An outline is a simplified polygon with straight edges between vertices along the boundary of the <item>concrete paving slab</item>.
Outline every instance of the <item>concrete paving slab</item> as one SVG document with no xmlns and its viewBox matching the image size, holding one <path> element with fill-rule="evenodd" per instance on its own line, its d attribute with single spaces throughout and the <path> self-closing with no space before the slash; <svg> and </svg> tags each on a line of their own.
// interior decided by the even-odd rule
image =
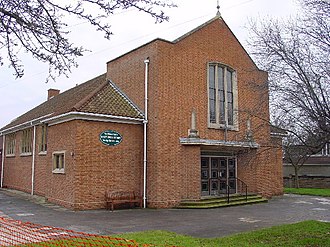
<svg viewBox="0 0 330 247">
<path fill-rule="evenodd" d="M 113 212 L 105 210 L 73 211 L 53 205 L 40 199 L 24 193 L 16 193 L 13 191 L 0 189 L 0 214 L 17 220 L 28 221 L 33 223 L 62 228 L 94 234 L 107 235 L 129 232 L 133 232 L 149 230 L 165 230 L 196 237 L 213 238 L 277 225 L 297 222 L 305 220 L 317 220 L 326 222 L 330 222 L 330 198 L 312 196 L 286 195 L 273 198 L 267 203 L 224 208 L 206 209 L 140 209 L 118 210 Z"/>
</svg>

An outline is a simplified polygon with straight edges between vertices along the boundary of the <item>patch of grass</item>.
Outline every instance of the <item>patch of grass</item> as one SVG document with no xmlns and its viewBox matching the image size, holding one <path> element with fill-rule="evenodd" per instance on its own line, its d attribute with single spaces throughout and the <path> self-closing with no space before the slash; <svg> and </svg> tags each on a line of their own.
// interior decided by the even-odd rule
<svg viewBox="0 0 330 247">
<path fill-rule="evenodd" d="M 330 189 L 311 188 L 298 188 L 300 189 L 292 188 L 285 188 L 284 191 L 284 193 L 298 194 L 303 195 L 308 195 L 321 196 L 330 197 Z"/>
<path fill-rule="evenodd" d="M 118 235 L 118 237 L 135 240 L 140 244 L 153 244 L 163 246 L 211 247 L 218 246 L 286 246 L 290 247 L 303 246 L 330 246 L 330 223 L 314 221 L 305 221 L 300 223 L 278 226 L 269 228 L 245 233 L 237 234 L 228 237 L 208 239 L 200 238 L 195 238 L 164 231 L 149 231 L 137 233 L 133 233 Z"/>
<path fill-rule="evenodd" d="M 221 243 L 224 246 L 283 246 L 291 247 L 300 246 L 330 246 L 330 223 L 314 221 L 307 221 L 298 223 L 273 227 L 266 229 L 244 233 L 222 238 Z"/>
<path fill-rule="evenodd" d="M 265 229 L 243 233 L 221 238 L 214 238 L 210 239 L 200 238 L 196 238 L 165 231 L 149 231 L 117 235 L 111 237 L 117 237 L 127 239 L 134 239 L 141 247 L 144 244 L 154 246 L 172 246 L 191 247 L 238 246 L 247 246 L 251 247 L 266 246 L 286 246 L 290 247 L 309 246 L 317 247 L 330 246 L 330 223 L 314 221 L 305 221 L 299 223 L 277 226 Z M 70 239 L 72 240 L 53 241 L 41 244 L 30 244 L 24 246 L 56 246 L 60 242 L 61 246 L 82 246 L 81 239 Z M 117 246 L 102 242 L 102 238 L 93 238 L 89 239 L 84 239 L 84 246 L 90 246 L 87 244 L 95 244 L 92 246 Z M 101 245 L 94 245 L 97 243 L 101 243 Z"/>
</svg>

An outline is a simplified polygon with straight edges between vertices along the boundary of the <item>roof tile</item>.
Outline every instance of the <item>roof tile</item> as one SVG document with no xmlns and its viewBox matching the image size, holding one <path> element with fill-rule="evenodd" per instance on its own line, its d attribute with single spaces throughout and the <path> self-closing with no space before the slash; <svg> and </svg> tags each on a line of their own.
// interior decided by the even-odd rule
<svg viewBox="0 0 330 247">
<path fill-rule="evenodd" d="M 52 117 L 73 111 L 101 114 L 120 116 L 139 118 L 143 118 L 143 115 L 125 95 L 120 93 L 113 85 L 113 84 L 106 79 L 106 73 L 99 76 L 64 92 L 52 98 L 20 116 L 7 125 L 0 129 L 0 130 L 4 130 L 30 121 L 44 116 L 49 115 Z"/>
</svg>

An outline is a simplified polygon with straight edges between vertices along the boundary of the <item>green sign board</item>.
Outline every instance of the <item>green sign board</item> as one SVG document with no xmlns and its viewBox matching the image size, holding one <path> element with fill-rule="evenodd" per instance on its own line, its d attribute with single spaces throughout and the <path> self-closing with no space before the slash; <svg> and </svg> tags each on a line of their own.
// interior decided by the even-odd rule
<svg viewBox="0 0 330 247">
<path fill-rule="evenodd" d="M 102 143 L 109 146 L 115 146 L 121 143 L 122 139 L 122 136 L 117 132 L 113 130 L 106 130 L 101 133 L 100 132 L 99 138 Z"/>
</svg>

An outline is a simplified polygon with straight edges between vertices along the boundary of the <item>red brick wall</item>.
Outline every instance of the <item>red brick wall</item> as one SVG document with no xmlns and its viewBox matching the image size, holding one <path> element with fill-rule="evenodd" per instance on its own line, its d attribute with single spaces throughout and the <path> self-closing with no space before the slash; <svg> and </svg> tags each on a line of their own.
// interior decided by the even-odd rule
<svg viewBox="0 0 330 247">
<path fill-rule="evenodd" d="M 39 152 L 40 148 L 41 132 L 41 126 L 36 126 L 36 148 L 35 153 L 36 151 L 35 160 L 35 174 L 34 189 L 34 193 L 38 195 L 45 196 L 46 191 L 47 171 L 47 164 L 52 162 L 51 160 L 51 156 L 50 152 L 44 153 Z"/>
<path fill-rule="evenodd" d="M 272 174 L 271 175 L 272 182 L 273 184 L 272 189 L 273 195 L 281 195 L 283 194 L 283 190 L 284 184 L 282 179 L 278 179 L 281 177 L 283 178 L 283 161 L 282 156 L 283 158 L 282 143 L 282 138 L 280 137 L 272 137 L 271 139 L 271 143 L 273 147 L 270 151 L 270 156 L 269 163 L 273 165 L 273 169 L 271 169 Z"/>
<path fill-rule="evenodd" d="M 45 194 L 47 199 L 52 202 L 62 205 L 66 207 L 74 208 L 75 200 L 75 192 L 76 188 L 75 179 L 75 170 L 76 160 L 74 155 L 76 148 L 77 126 L 77 121 L 71 121 L 60 124 L 51 126 L 48 127 L 48 140 L 47 155 L 45 158 L 47 164 L 40 164 L 40 166 L 45 165 L 45 172 L 46 174 L 44 183 L 46 189 Z M 52 158 L 53 152 L 57 152 L 60 151 L 65 151 L 65 174 L 57 174 L 53 173 L 53 163 Z"/>
<path fill-rule="evenodd" d="M 32 155 L 25 156 L 21 156 L 21 151 L 22 131 L 16 132 L 16 137 L 15 156 L 6 156 L 5 153 L 6 151 L 4 150 L 5 159 L 4 174 L 4 181 L 3 186 L 8 188 L 15 189 L 31 193 L 31 184 L 32 178 L 31 180 L 32 168 Z"/>
<path fill-rule="evenodd" d="M 59 204 L 63 206 L 75 209 L 91 209 L 102 208 L 106 205 L 104 196 L 107 189 L 116 190 L 120 189 L 127 190 L 133 190 L 141 194 L 143 190 L 143 169 L 143 126 L 135 124 L 109 123 L 86 121 L 71 121 L 48 127 L 48 146 L 47 153 L 39 153 L 39 141 L 41 134 L 41 126 L 37 126 L 36 139 L 35 172 L 34 193 L 40 195 L 44 196 L 51 202 Z M 21 157 L 19 152 L 22 132 L 21 131 L 16 134 L 16 152 L 14 157 L 7 157 L 5 161 L 5 171 L 4 186 L 10 188 L 31 193 L 31 185 L 32 155 Z M 123 138 L 122 143 L 113 147 L 104 145 L 99 140 L 99 134 L 103 131 L 108 129 L 115 130 L 121 134 Z M 65 151 L 65 174 L 57 174 L 53 173 L 53 162 L 52 158 L 53 152 Z"/>
<path fill-rule="evenodd" d="M 243 177 L 254 191 L 267 195 L 274 194 L 273 185 L 278 185 L 281 178 L 274 175 L 279 173 L 279 164 L 275 162 L 270 162 L 272 152 L 267 150 L 270 140 L 268 101 L 267 74 L 258 70 L 226 25 L 221 20 L 217 20 L 175 44 L 172 44 L 158 40 L 108 63 L 108 78 L 112 79 L 117 85 L 143 109 L 144 58 L 150 57 L 148 145 L 148 201 L 150 206 L 167 206 L 174 205 L 183 198 L 199 197 L 200 193 L 200 149 L 180 146 L 179 137 L 186 137 L 190 124 L 191 111 L 195 108 L 197 115 L 197 127 L 201 138 L 223 140 L 225 131 L 217 129 L 209 129 L 207 122 L 207 62 L 217 62 L 225 64 L 235 69 L 237 73 L 238 87 L 239 131 L 229 131 L 227 140 L 244 140 L 246 132 L 246 124 L 249 114 L 251 119 L 251 126 L 255 139 L 263 148 L 258 151 L 256 157 L 249 159 L 250 154 L 240 154 L 238 165 L 239 175 Z M 187 168 L 193 176 L 187 179 Z M 192 194 L 186 192 L 190 190 Z M 188 155 L 184 155 L 187 151 Z"/>
<path fill-rule="evenodd" d="M 3 147 L 3 138 L 4 137 L 0 136 L 0 175 L 1 177 L 2 165 L 2 160 L 3 150 L 4 152 Z"/>
<path fill-rule="evenodd" d="M 103 208 L 105 205 L 105 190 L 132 190 L 142 194 L 143 190 L 142 188 L 143 184 L 142 180 L 143 176 L 143 125 L 131 124 L 109 123 L 86 121 L 77 121 L 77 137 L 76 148 L 74 157 L 75 161 L 75 202 L 74 207 L 77 209 L 84 209 Z M 99 134 L 106 130 L 114 130 L 121 134 L 122 138 L 122 142 L 115 146 L 107 146 L 100 142 L 99 138 Z"/>
</svg>

